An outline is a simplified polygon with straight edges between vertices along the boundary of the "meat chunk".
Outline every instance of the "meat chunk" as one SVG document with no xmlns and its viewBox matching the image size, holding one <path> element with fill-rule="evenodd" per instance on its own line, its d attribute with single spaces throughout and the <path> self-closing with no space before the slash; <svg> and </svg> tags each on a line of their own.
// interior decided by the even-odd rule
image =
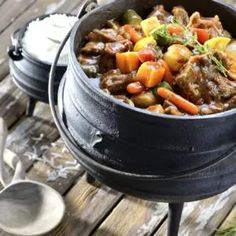
<svg viewBox="0 0 236 236">
<path fill-rule="evenodd" d="M 232 98 L 227 101 L 228 108 L 227 106 L 228 109 L 236 108 L 236 95 L 232 97 Z"/>
<path fill-rule="evenodd" d="M 223 103 L 232 97 L 236 95 L 236 82 L 232 81 L 225 77 L 220 74 L 216 67 L 211 61 L 208 54 L 200 55 L 191 57 L 188 63 L 184 67 L 180 73 L 175 79 L 175 81 L 179 88 L 182 95 L 192 102 L 198 105 L 207 104 L 214 102 L 221 102 Z"/>
<path fill-rule="evenodd" d="M 104 53 L 101 57 L 99 61 L 99 72 L 103 74 L 103 73 L 107 73 L 107 72 L 116 68 L 116 60 L 115 56 L 111 55 L 107 53 Z"/>
<path fill-rule="evenodd" d="M 120 74 L 122 73 L 118 70 L 110 70 L 110 71 L 103 75 L 101 81 L 101 88 L 109 90 L 110 93 L 113 94 L 127 90 L 126 89 L 127 85 L 135 80 L 135 74 L 131 73 L 132 74 Z"/>
<path fill-rule="evenodd" d="M 147 16 L 150 17 L 156 16 L 160 22 L 160 23 L 164 24 L 162 23 L 171 23 L 171 22 L 173 18 L 173 14 L 172 16 L 169 12 L 165 11 L 164 6 L 162 5 L 159 5 L 155 6 L 153 11 Z"/>
<path fill-rule="evenodd" d="M 174 7 L 172 11 L 172 13 L 175 19 L 181 24 L 185 26 L 187 26 L 189 22 L 189 16 L 185 9 L 183 7 L 179 6 L 175 7 Z"/>
<path fill-rule="evenodd" d="M 208 115 L 221 112 L 228 109 L 229 107 L 229 106 L 224 104 L 220 102 L 216 103 L 217 102 L 213 102 L 210 104 L 203 104 L 203 105 L 199 107 L 200 114 L 203 115 Z"/>
<path fill-rule="evenodd" d="M 222 25 L 218 16 L 217 15 L 214 17 L 202 17 L 199 12 L 194 12 L 190 18 L 190 20 L 188 26 L 191 27 L 196 28 L 207 29 L 211 38 L 219 36 L 224 36 L 225 33 Z"/>
<path fill-rule="evenodd" d="M 131 51 L 133 47 L 133 45 L 131 41 L 127 39 L 124 40 L 116 42 L 106 43 L 105 50 L 105 52 L 111 55 L 116 55 L 114 54 L 127 51 Z"/>
<path fill-rule="evenodd" d="M 100 30 L 96 29 L 94 30 L 88 34 L 87 39 L 88 41 L 99 42 L 113 42 L 120 41 L 124 39 L 121 35 L 119 35 L 117 31 L 113 29 L 102 29 Z"/>
<path fill-rule="evenodd" d="M 102 42 L 88 42 L 81 50 L 81 52 L 89 55 L 97 55 L 102 53 L 105 47 L 105 44 Z"/>
<path fill-rule="evenodd" d="M 80 63 L 81 64 L 86 65 L 84 64 L 89 65 L 93 65 L 98 64 L 100 57 L 101 56 L 91 56 L 80 54 L 78 58 L 78 60 Z"/>
</svg>

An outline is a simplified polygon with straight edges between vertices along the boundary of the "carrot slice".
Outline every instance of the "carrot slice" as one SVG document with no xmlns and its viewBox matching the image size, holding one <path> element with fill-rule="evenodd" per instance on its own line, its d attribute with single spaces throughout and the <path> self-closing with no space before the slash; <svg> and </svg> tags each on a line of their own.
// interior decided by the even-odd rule
<svg viewBox="0 0 236 236">
<path fill-rule="evenodd" d="M 164 76 L 165 72 L 165 68 L 158 62 L 148 61 L 149 62 L 145 62 L 139 67 L 136 77 L 137 75 L 137 80 L 141 82 L 146 88 L 150 88 L 154 87 L 161 82 Z"/>
<path fill-rule="evenodd" d="M 140 65 L 140 61 L 137 52 L 126 52 L 122 53 L 116 53 L 116 62 L 117 66 L 123 74 L 124 73 L 129 73 L 133 71 L 138 69 Z"/>
<path fill-rule="evenodd" d="M 204 44 L 210 37 L 209 32 L 205 29 L 197 28 L 193 28 L 192 31 L 197 34 L 198 40 L 200 43 Z"/>
<path fill-rule="evenodd" d="M 181 25 L 174 24 L 170 24 L 168 25 L 167 26 L 167 31 L 171 34 L 179 35 L 183 33 L 184 31 L 183 27 L 179 26 Z"/>
<path fill-rule="evenodd" d="M 164 80 L 170 84 L 171 85 L 173 84 L 174 78 L 174 77 L 168 65 L 164 60 L 161 59 L 159 60 L 161 64 L 162 64 L 165 69 L 165 71 Z"/>
<path fill-rule="evenodd" d="M 158 88 L 157 90 L 157 94 L 163 98 L 166 99 L 171 102 L 175 105 L 180 108 L 186 112 L 190 114 L 195 115 L 199 114 L 199 108 L 194 104 L 190 102 L 182 97 L 171 91 L 165 88 Z"/>
<path fill-rule="evenodd" d="M 136 31 L 132 25 L 129 25 L 127 24 L 123 26 L 124 30 L 130 35 L 130 40 L 134 43 L 135 43 L 141 39 L 142 37 L 142 35 Z"/>
</svg>

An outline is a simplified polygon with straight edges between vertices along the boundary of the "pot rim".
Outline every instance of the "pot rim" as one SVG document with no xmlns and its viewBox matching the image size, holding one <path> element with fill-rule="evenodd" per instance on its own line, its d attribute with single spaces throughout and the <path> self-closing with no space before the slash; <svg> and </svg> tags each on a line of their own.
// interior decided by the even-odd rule
<svg viewBox="0 0 236 236">
<path fill-rule="evenodd" d="M 50 63 L 45 61 L 40 60 L 42 59 L 37 58 L 33 55 L 27 51 L 22 43 L 22 40 L 27 29 L 29 24 L 32 22 L 38 20 L 36 19 L 42 20 L 52 15 L 61 15 L 72 16 L 76 17 L 76 15 L 68 13 L 57 12 L 55 13 L 43 14 L 36 17 L 26 22 L 23 26 L 19 28 L 12 34 L 12 38 L 14 37 L 15 33 L 22 31 L 22 33 L 19 38 L 15 39 L 19 42 L 20 49 L 22 52 L 23 57 L 24 57 L 33 63 L 40 66 L 44 66 L 51 67 L 53 63 L 54 62 Z M 57 65 L 58 68 L 66 68 L 67 66 L 67 64 L 59 63 Z"/>
<path fill-rule="evenodd" d="M 214 114 L 206 115 L 183 116 L 179 116 L 164 114 L 156 114 L 137 107 L 133 107 L 129 105 L 124 103 L 99 89 L 93 86 L 89 82 L 90 78 L 86 75 L 77 59 L 76 54 L 76 41 L 75 39 L 80 28 L 81 23 L 91 16 L 91 14 L 102 11 L 107 8 L 110 9 L 113 5 L 112 1 L 111 3 L 99 7 L 93 10 L 85 15 L 79 20 L 75 24 L 72 30 L 70 37 L 69 56 L 71 56 L 72 64 L 77 76 L 80 80 L 86 87 L 91 94 L 95 93 L 98 98 L 99 96 L 102 100 L 106 100 L 116 105 L 121 107 L 126 110 L 132 111 L 136 113 L 155 118 L 160 118 L 172 120 L 199 120 L 218 119 L 236 115 L 236 108 L 230 109 L 230 110 Z M 236 13 L 236 8 L 235 8 L 229 4 L 221 2 L 220 0 L 210 0 L 218 4 L 224 6 L 230 9 Z"/>
</svg>

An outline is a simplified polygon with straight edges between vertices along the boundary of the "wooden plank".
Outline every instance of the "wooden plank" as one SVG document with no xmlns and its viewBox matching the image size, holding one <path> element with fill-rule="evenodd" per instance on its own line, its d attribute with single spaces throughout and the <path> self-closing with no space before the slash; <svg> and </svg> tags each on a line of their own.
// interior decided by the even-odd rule
<svg viewBox="0 0 236 236">
<path fill-rule="evenodd" d="M 221 232 L 228 229 L 233 226 L 234 227 L 236 228 L 236 205 L 235 205 L 227 217 L 222 224 L 219 229 L 219 232 Z M 214 234 L 217 235 L 217 234 L 218 233 Z M 236 231 L 235 234 L 236 236 Z"/>
<path fill-rule="evenodd" d="M 204 200 L 196 202 L 191 203 L 187 203 L 184 208 L 179 234 L 181 236 L 208 236 L 213 234 L 219 225 L 227 215 L 230 210 L 234 206 L 236 199 L 236 186 L 221 194 L 211 198 Z M 166 236 L 167 226 L 165 222 L 155 235 L 156 236 Z"/>
<path fill-rule="evenodd" d="M 62 223 L 52 232 L 47 236 L 79 236 L 77 235 L 86 236 L 91 234 L 91 233 L 103 219 L 114 207 L 118 203 L 122 197 L 122 193 L 118 193 L 106 186 L 96 183 L 96 186 L 93 186 L 87 183 L 85 176 L 68 192 L 65 198 L 67 210 L 66 215 Z M 109 234 L 103 234 L 106 235 L 111 235 Z"/>
<path fill-rule="evenodd" d="M 3 80 L 0 84 L 0 116 L 4 118 L 5 119 L 8 126 L 9 127 L 12 125 L 25 113 L 27 100 L 28 99 L 26 95 L 16 87 L 12 80 L 11 79 L 9 75 L 8 77 Z"/>
<path fill-rule="evenodd" d="M 7 1 L 1 5 L 0 10 L 0 34 L 16 20 L 21 15 L 31 6 L 37 1 L 35 0 L 20 0 L 22 1 L 16 0 L 10 0 L 12 1 Z"/>
<path fill-rule="evenodd" d="M 4 3 L 5 2 L 7 1 L 5 0 L 0 0 L 0 8 Z"/>
<path fill-rule="evenodd" d="M 76 166 L 77 165 L 71 154 L 66 149 L 64 144 L 60 138 L 57 142 L 53 143 L 50 147 L 43 155 L 43 159 L 49 162 L 50 164 L 40 161 L 36 161 L 26 176 L 30 179 L 44 183 L 46 183 L 58 191 L 63 194 L 67 191 L 78 177 L 84 172 L 82 168 L 77 169 Z M 59 170 L 53 167 L 62 166 L 64 170 L 69 169 L 74 167 L 75 171 L 69 171 L 67 176 L 58 178 L 54 180 L 49 181 L 50 173 L 52 174 Z M 47 145 L 46 148 L 47 149 Z"/>
<path fill-rule="evenodd" d="M 147 236 L 152 235 L 153 232 L 163 219 L 166 215 L 167 211 L 167 204 L 141 200 L 133 197 L 128 196 L 119 203 L 119 204 L 112 212 L 108 217 L 95 232 L 92 236 L 103 236 L 105 231 L 106 235 L 117 235 L 122 236 L 139 235 L 143 235 Z"/>
<path fill-rule="evenodd" d="M 73 10 L 78 4 L 79 0 L 76 1 L 72 0 L 46 0 L 48 1 L 37 0 L 35 4 L 34 4 L 30 7 L 21 15 L 0 35 L 1 39 L 0 50 L 0 80 L 1 80 L 8 74 L 9 70 L 7 64 L 8 57 L 6 51 L 7 48 L 10 43 L 10 35 L 18 28 L 23 26 L 27 21 L 40 15 L 45 14 L 51 13 L 57 11 L 57 10 L 61 12 L 69 12 Z"/>
<path fill-rule="evenodd" d="M 234 6 L 235 8 L 236 6 L 236 0 L 224 0 L 225 2 Z"/>
<path fill-rule="evenodd" d="M 30 161 L 26 154 L 32 154 L 34 153 L 40 156 L 43 151 L 41 148 L 42 145 L 47 145 L 57 139 L 59 135 L 52 118 L 49 106 L 45 104 L 39 102 L 36 106 L 35 112 L 33 117 L 28 117 L 24 119 L 18 124 L 14 127 L 12 131 L 9 135 L 7 141 L 7 147 L 19 155 L 27 168 L 28 168 L 32 165 L 32 161 Z"/>
</svg>

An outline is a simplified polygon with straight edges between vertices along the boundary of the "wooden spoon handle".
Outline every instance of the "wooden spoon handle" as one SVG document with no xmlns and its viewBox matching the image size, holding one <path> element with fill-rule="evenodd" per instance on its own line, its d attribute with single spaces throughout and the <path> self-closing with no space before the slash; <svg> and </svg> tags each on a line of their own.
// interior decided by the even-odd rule
<svg viewBox="0 0 236 236">
<path fill-rule="evenodd" d="M 4 161 L 8 166 L 14 170 L 15 170 L 14 175 L 11 181 L 12 182 L 20 181 L 25 179 L 25 169 L 23 164 L 21 160 L 17 155 L 17 154 L 8 149 L 5 149 L 4 154 Z"/>
</svg>

